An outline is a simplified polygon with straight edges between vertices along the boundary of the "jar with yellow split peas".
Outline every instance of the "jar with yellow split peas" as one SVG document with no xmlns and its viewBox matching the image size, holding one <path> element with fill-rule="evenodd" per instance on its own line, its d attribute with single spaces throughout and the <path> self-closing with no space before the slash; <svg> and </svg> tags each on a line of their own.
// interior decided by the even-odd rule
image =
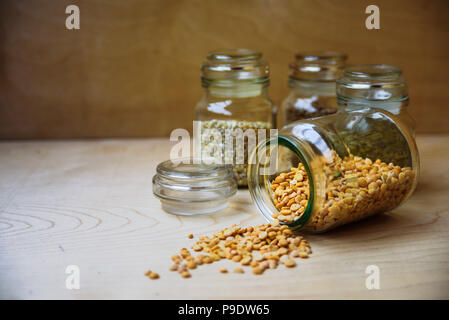
<svg viewBox="0 0 449 320">
<path fill-rule="evenodd" d="M 248 184 L 251 195 L 258 209 L 269 221 L 276 219 L 290 227 L 310 232 L 324 232 L 339 226 L 363 219 L 370 216 L 397 208 L 411 195 L 416 186 L 419 173 L 419 156 L 412 128 L 406 118 L 368 104 L 368 107 L 342 111 L 332 115 L 294 122 L 283 127 L 277 137 L 273 136 L 260 143 L 252 155 L 248 171 Z M 350 106 L 352 101 L 360 102 L 361 96 L 350 97 L 355 91 L 346 91 L 345 104 Z"/>
</svg>

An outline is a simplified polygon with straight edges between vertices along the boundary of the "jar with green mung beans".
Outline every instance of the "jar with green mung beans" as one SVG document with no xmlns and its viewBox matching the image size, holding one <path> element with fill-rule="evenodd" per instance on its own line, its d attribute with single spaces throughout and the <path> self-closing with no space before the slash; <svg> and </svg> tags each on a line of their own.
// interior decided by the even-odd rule
<svg viewBox="0 0 449 320">
<path fill-rule="evenodd" d="M 262 58 L 262 54 L 258 51 L 247 49 L 226 49 L 209 52 L 206 60 L 201 67 L 202 83 L 204 90 L 204 95 L 198 103 L 195 110 L 195 120 L 200 122 L 201 138 L 200 144 L 201 148 L 200 152 L 203 159 L 213 159 L 221 163 L 232 164 L 238 182 L 238 186 L 243 187 L 247 186 L 247 169 L 248 157 L 255 145 L 255 140 L 269 135 L 269 129 L 274 129 L 276 122 L 276 107 L 268 96 L 267 90 L 269 83 L 269 66 Z"/>
</svg>

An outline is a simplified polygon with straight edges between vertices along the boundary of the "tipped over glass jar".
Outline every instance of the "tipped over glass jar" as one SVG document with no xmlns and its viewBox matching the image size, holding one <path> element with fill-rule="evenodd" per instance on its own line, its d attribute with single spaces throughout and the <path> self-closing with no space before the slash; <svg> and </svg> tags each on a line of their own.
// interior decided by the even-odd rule
<svg viewBox="0 0 449 320">
<path fill-rule="evenodd" d="M 332 115 L 294 122 L 283 127 L 277 137 L 271 137 L 259 144 L 252 157 L 248 170 L 248 182 L 251 195 L 258 209 L 269 221 L 275 219 L 292 227 L 311 232 L 324 232 L 339 226 L 396 208 L 410 196 L 416 187 L 419 171 L 419 156 L 412 127 L 405 116 L 399 112 L 395 114 L 378 107 L 377 103 L 370 104 L 371 91 L 367 88 L 362 96 L 358 90 L 343 90 L 347 81 L 337 81 L 340 105 L 344 110 Z M 366 73 L 360 79 L 359 86 L 363 87 L 371 76 Z M 356 79 L 351 77 L 351 84 L 354 88 L 358 87 Z M 364 68 L 350 70 L 350 72 L 364 73 Z M 340 98 L 344 93 L 344 105 Z M 373 86 L 371 90 L 377 90 L 378 86 Z M 362 107 L 350 107 L 354 104 Z"/>
</svg>

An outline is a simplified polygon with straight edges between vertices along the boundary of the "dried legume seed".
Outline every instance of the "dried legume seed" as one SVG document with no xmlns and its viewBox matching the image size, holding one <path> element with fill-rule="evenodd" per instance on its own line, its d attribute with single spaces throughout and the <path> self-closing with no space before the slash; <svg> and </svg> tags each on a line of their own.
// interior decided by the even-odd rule
<svg viewBox="0 0 449 320">
<path fill-rule="evenodd" d="M 289 258 L 284 261 L 284 265 L 289 268 L 294 267 L 296 264 L 294 260 L 290 258 Z"/>
<path fill-rule="evenodd" d="M 227 259 L 239 263 L 243 266 L 251 266 L 253 273 L 258 275 L 263 273 L 267 268 L 276 269 L 279 262 L 283 263 L 291 256 L 299 255 L 298 252 L 311 253 L 310 247 L 306 240 L 302 237 L 293 233 L 286 225 L 281 225 L 276 220 L 268 224 L 245 227 L 240 227 L 233 225 L 220 231 L 216 232 L 211 236 L 200 236 L 192 247 L 193 249 L 200 248 L 202 252 L 196 256 L 192 256 L 188 249 L 182 248 L 179 255 L 172 256 L 172 260 L 176 263 L 170 268 L 178 271 L 183 278 L 190 277 L 189 270 L 193 270 L 202 264 L 210 264 L 223 259 Z M 283 176 L 283 178 L 288 178 L 288 176 Z"/>
<path fill-rule="evenodd" d="M 267 130 L 267 136 L 269 136 L 269 130 L 272 126 L 270 122 L 252 121 L 226 120 L 218 120 L 215 119 L 207 121 L 202 121 L 201 124 L 201 147 L 202 155 L 207 158 L 212 154 L 223 163 L 232 163 L 234 172 L 239 186 L 247 186 L 247 170 L 248 156 L 251 152 L 247 141 L 244 137 L 245 131 L 248 129 L 263 129 Z M 236 141 L 243 138 L 244 144 L 243 149 L 243 156 L 234 150 L 226 150 L 223 146 L 225 139 L 227 129 L 241 129 L 241 131 L 236 133 L 235 137 Z M 215 136 L 215 131 L 216 129 L 221 136 L 221 141 L 218 139 L 210 139 Z"/>
<path fill-rule="evenodd" d="M 407 196 L 413 185 L 414 173 L 411 168 L 404 168 L 385 163 L 378 159 L 374 161 L 351 155 L 342 159 L 334 152 L 329 159 L 323 159 L 323 170 L 327 176 L 326 191 L 326 197 L 323 207 L 313 211 L 312 215 L 303 229 L 311 231 L 322 231 L 366 217 L 395 207 Z M 289 223 L 300 218 L 305 211 L 308 204 L 309 194 L 309 186 L 307 173 L 302 163 L 296 168 L 292 168 L 289 173 L 282 173 L 273 179 L 271 187 L 273 191 L 273 203 L 280 212 L 273 213 L 272 217 L 283 223 Z M 281 180 L 286 182 L 288 187 L 282 185 Z M 291 202 L 291 195 L 294 195 L 295 202 Z"/>
</svg>

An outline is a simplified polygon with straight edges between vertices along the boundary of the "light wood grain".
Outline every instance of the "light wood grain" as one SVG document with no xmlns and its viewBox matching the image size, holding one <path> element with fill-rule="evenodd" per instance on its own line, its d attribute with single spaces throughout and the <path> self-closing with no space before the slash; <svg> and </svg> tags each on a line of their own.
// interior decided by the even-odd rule
<svg viewBox="0 0 449 320">
<path fill-rule="evenodd" d="M 418 132 L 449 133 L 449 72 L 449 20 L 447 0 L 430 1 L 420 0 L 376 1 L 381 13 L 381 30 L 369 30 L 365 28 L 365 8 L 373 2 L 354 0 L 347 1 L 227 0 L 179 0 L 175 1 L 157 0 L 54 0 L 28 1 L 2 0 L 0 4 L 0 138 L 147 137 L 165 137 L 175 128 L 191 128 L 194 106 L 203 94 L 200 84 L 200 66 L 207 52 L 218 48 L 247 47 L 261 50 L 271 66 L 271 85 L 268 93 L 278 106 L 287 94 L 287 68 L 295 52 L 307 50 L 339 50 L 349 53 L 351 63 L 386 63 L 400 66 L 409 82 L 411 103 L 410 111 L 416 119 Z M 81 11 L 81 30 L 65 30 L 65 6 L 78 3 Z"/>
<path fill-rule="evenodd" d="M 134 298 L 138 299 L 257 298 L 445 298 L 449 298 L 449 167 L 449 136 L 423 136 L 418 140 L 422 158 L 422 173 L 419 186 L 408 202 L 392 212 L 321 235 L 307 235 L 313 250 L 312 258 L 299 261 L 297 268 L 270 270 L 260 277 L 248 272 L 244 274 L 219 274 L 218 268 L 224 266 L 231 268 L 237 265 L 226 260 L 194 270 L 192 279 L 185 280 L 168 271 L 171 255 L 194 242 L 185 236 L 192 232 L 195 236 L 208 234 L 233 224 L 252 225 L 264 222 L 252 204 L 247 190 L 240 190 L 225 211 L 210 216 L 180 217 L 162 212 L 159 201 L 152 196 L 152 178 L 157 163 L 168 158 L 170 143 L 165 140 L 122 140 L 35 142 L 0 142 L 0 298 L 40 299 L 45 298 L 84 299 Z M 81 273 L 81 290 L 66 290 L 65 285 L 65 269 L 67 265 L 79 265 Z M 381 290 L 366 290 L 365 285 L 365 267 L 376 264 L 380 269 Z M 142 275 L 149 268 L 160 273 L 161 279 L 153 282 Z"/>
</svg>

